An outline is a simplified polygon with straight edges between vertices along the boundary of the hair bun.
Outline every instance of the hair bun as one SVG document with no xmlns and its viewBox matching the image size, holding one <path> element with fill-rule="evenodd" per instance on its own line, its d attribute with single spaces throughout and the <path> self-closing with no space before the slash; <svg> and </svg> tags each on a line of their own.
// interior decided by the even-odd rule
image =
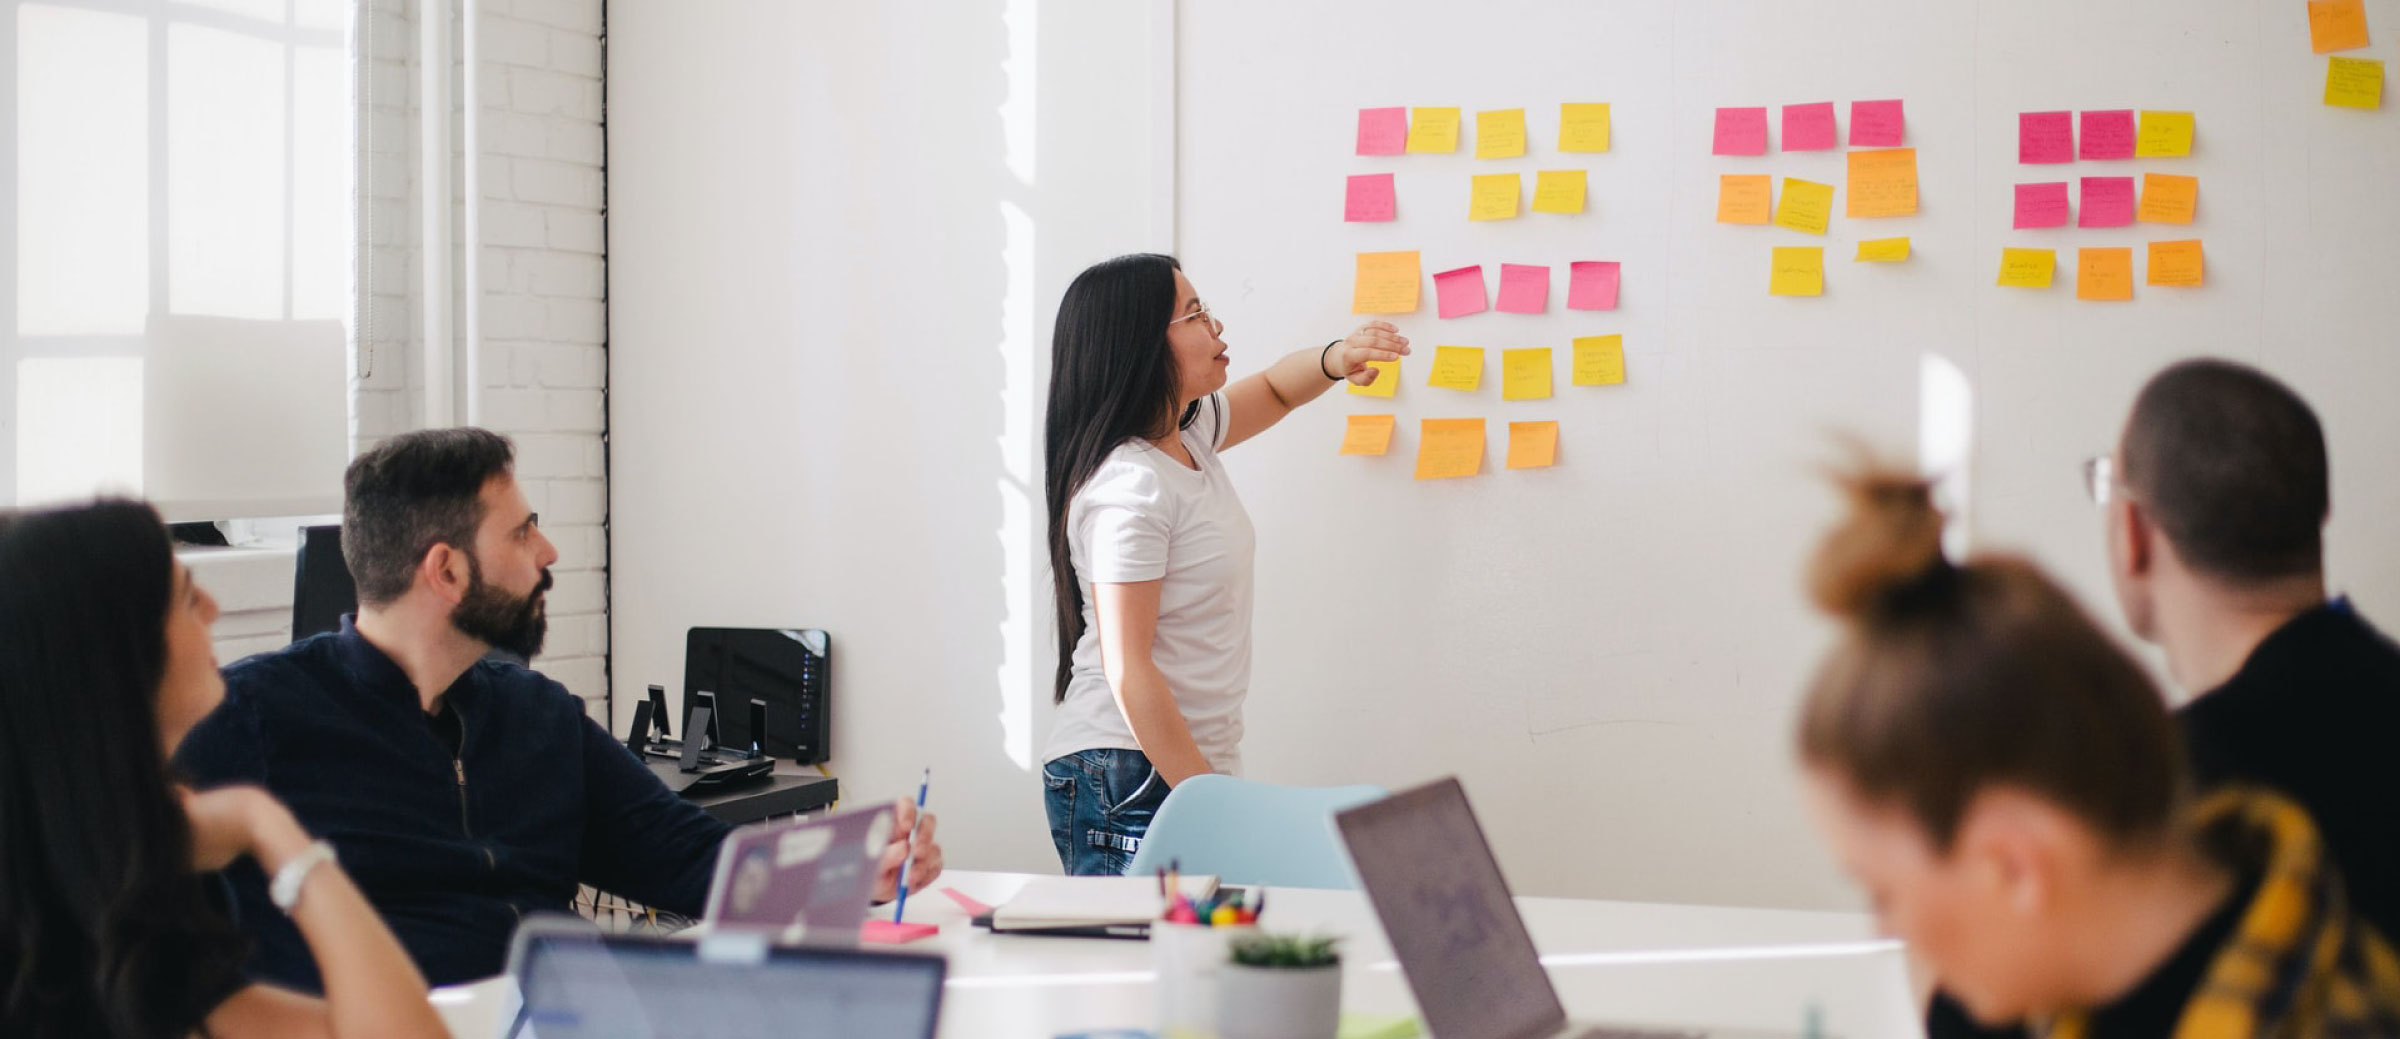
<svg viewBox="0 0 2400 1039">
<path fill-rule="evenodd" d="M 1818 607 L 1838 617 L 1856 621 L 1899 592 L 1948 566 L 1942 552 L 1943 519 L 1932 503 L 1931 482 L 1899 470 L 1866 463 L 1833 476 L 1848 502 L 1848 515 L 1823 539 L 1808 569 L 1807 582 L 1810 597 Z"/>
</svg>

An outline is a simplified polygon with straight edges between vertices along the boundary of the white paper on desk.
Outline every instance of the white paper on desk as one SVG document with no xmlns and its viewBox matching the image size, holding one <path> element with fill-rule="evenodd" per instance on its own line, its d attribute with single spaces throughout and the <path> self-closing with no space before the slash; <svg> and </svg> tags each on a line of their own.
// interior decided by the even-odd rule
<svg viewBox="0 0 2400 1039">
<path fill-rule="evenodd" d="M 993 920 L 995 930 L 1082 927 L 1149 923 L 1161 917 L 1166 909 L 1156 876 L 1126 877 L 1038 877 L 1031 880 L 1009 901 L 995 909 Z M 1218 885 L 1217 877 L 1188 875 L 1179 878 L 1179 888 L 1186 897 L 1198 901 L 1211 896 Z"/>
</svg>

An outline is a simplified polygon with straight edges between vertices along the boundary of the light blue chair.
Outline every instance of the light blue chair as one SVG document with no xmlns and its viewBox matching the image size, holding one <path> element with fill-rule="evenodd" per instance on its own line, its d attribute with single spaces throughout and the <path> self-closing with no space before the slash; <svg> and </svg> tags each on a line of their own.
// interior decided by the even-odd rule
<svg viewBox="0 0 2400 1039">
<path fill-rule="evenodd" d="M 1144 877 L 1177 860 L 1185 874 L 1216 875 L 1223 883 L 1349 890 L 1358 886 L 1332 819 L 1333 812 L 1387 796 L 1383 788 L 1371 785 L 1312 788 L 1279 786 L 1215 774 L 1196 775 L 1176 786 L 1158 808 L 1126 874 Z"/>
</svg>

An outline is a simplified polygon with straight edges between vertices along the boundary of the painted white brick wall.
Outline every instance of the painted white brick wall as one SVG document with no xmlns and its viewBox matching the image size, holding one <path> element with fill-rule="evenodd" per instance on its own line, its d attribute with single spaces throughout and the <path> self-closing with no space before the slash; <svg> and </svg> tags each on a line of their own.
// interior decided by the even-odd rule
<svg viewBox="0 0 2400 1039">
<path fill-rule="evenodd" d="M 601 0 L 481 0 L 480 37 L 480 293 L 482 424 L 514 438 L 519 450 L 517 474 L 561 555 L 554 569 L 549 644 L 535 666 L 586 700 L 594 716 L 606 720 L 607 603 L 604 408 L 606 340 Z M 359 259 L 371 307 L 362 308 L 354 380 L 353 438 L 358 449 L 422 424 L 420 279 L 415 0 L 376 0 L 360 45 L 367 101 L 360 113 L 361 198 L 371 214 L 362 214 Z M 220 659 L 229 661 L 288 640 L 289 578 L 281 595 L 253 594 L 222 618 L 217 631 Z"/>
</svg>

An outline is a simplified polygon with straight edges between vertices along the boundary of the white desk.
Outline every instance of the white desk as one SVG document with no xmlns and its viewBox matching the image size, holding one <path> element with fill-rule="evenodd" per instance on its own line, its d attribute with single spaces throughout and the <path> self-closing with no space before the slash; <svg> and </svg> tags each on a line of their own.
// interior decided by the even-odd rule
<svg viewBox="0 0 2400 1039">
<path fill-rule="evenodd" d="M 1521 911 L 1569 1012 L 1578 1018 L 1663 1025 L 1716 1026 L 1799 1031 L 1809 1005 L 1820 1006 L 1826 1034 L 1844 1039 L 1917 1039 L 1922 1032 L 1902 952 L 1896 943 L 1873 939 L 1870 920 L 1860 914 L 1748 909 L 1520 897 Z M 975 928 L 939 887 L 952 887 L 984 903 L 1002 903 L 1030 878 L 1019 873 L 945 872 L 936 891 L 910 897 L 911 921 L 940 924 L 942 932 L 909 948 L 945 953 L 951 966 L 941 1032 L 945 1039 L 1047 1039 L 1068 1031 L 1150 1026 L 1153 1014 L 1149 948 L 1140 941 L 996 936 Z M 1344 1010 L 1381 1014 L 1413 1014 L 1416 1010 L 1371 909 L 1359 893 L 1273 889 L 1264 922 L 1272 929 L 1344 934 Z M 437 1001 L 458 1039 L 490 1039 L 497 1034 L 504 981 L 437 993 Z"/>
</svg>

